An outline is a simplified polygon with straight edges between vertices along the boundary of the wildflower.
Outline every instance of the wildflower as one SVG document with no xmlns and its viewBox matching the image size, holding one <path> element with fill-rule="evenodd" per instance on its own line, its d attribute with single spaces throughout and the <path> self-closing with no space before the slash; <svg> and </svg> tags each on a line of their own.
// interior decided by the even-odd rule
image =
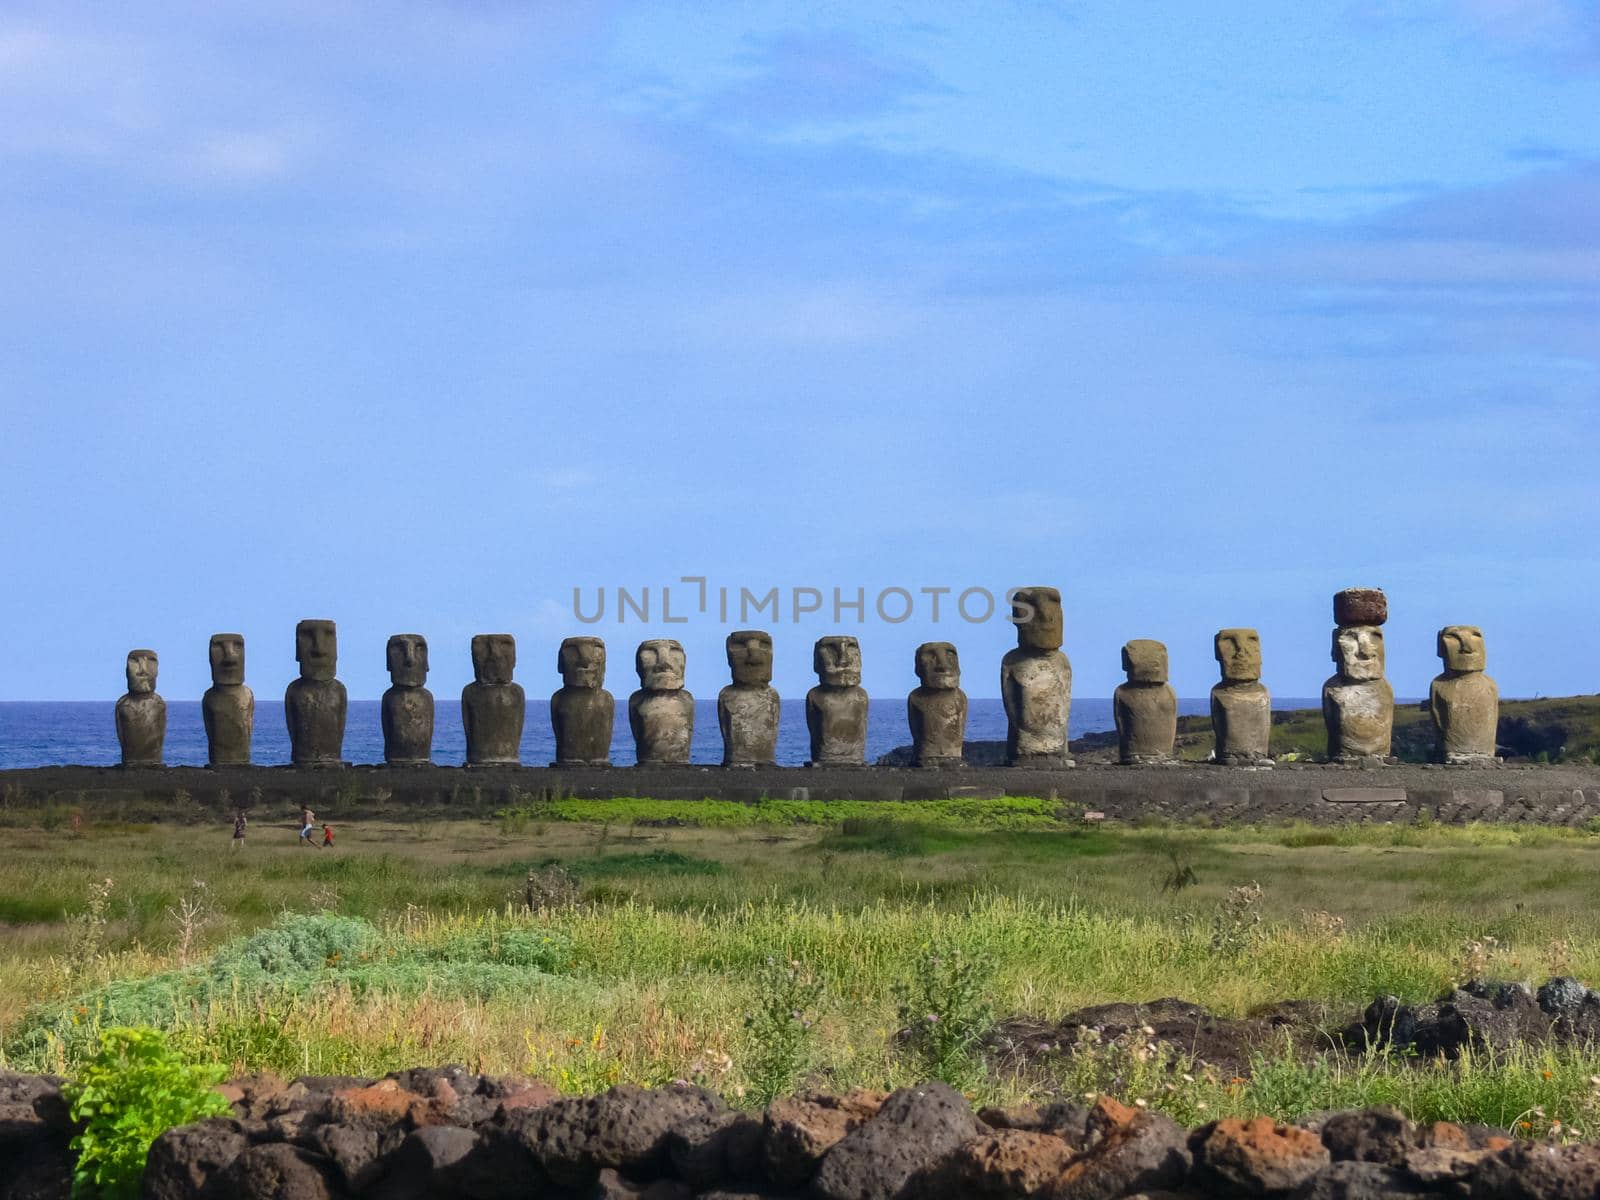
<svg viewBox="0 0 1600 1200">
<path fill-rule="evenodd" d="M 1148 1101 L 1143 1098 L 1136 1098 L 1134 1101 L 1134 1106 L 1138 1108 L 1148 1108 Z"/>
<path fill-rule="evenodd" d="M 1201 1102 L 1196 1102 L 1195 1107 L 1197 1111 L 1205 1111 L 1209 1108 L 1206 1102 L 1200 1101 Z"/>
<path fill-rule="evenodd" d="M 1550 1069 L 1541 1070 L 1541 1075 L 1543 1079 L 1548 1080 L 1553 1077 L 1553 1073 Z"/>
</svg>

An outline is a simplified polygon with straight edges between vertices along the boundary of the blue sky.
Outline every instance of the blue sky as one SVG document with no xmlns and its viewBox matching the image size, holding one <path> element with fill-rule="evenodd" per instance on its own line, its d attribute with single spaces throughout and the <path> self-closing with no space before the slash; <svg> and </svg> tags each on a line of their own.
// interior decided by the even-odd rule
<svg viewBox="0 0 1600 1200">
<path fill-rule="evenodd" d="M 200 695 L 211 631 L 246 633 L 250 683 L 270 698 L 291 678 L 294 620 L 334 617 L 351 695 L 378 696 L 389 632 L 427 634 L 440 696 L 469 679 L 472 632 L 516 633 L 522 680 L 536 696 L 555 686 L 555 646 L 569 632 L 607 635 L 614 693 L 632 690 L 631 649 L 642 636 L 677 635 L 688 645 L 690 689 L 709 697 L 727 680 L 718 622 L 582 627 L 571 617 L 572 588 L 659 587 L 691 574 L 734 587 L 1061 587 L 1078 695 L 1109 695 L 1128 638 L 1166 640 L 1179 693 L 1202 696 L 1215 677 L 1210 635 L 1221 625 L 1258 626 L 1274 692 L 1313 696 L 1326 674 L 1333 590 L 1380 585 L 1390 594 L 1389 673 L 1401 695 L 1425 694 L 1440 624 L 1480 623 L 1506 695 L 1594 692 L 1600 389 L 1600 7 L 1563 0 L 1332 0 L 1328 3 L 677 4 L 308 3 L 7 4 L 0 17 L 0 559 L 5 699 L 115 697 L 128 647 L 155 646 L 168 698 Z M 925 621 L 860 625 L 869 692 L 904 694 L 918 640 L 957 641 L 970 695 L 992 697 L 1009 627 Z M 810 642 L 833 625 L 773 624 L 783 694 L 810 686 Z"/>
</svg>

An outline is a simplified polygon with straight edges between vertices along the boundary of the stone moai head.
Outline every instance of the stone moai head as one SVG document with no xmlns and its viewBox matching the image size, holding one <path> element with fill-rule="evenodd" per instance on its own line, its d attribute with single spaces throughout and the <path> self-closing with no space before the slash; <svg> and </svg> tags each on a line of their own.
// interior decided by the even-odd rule
<svg viewBox="0 0 1600 1200">
<path fill-rule="evenodd" d="M 671 639 L 654 639 L 641 642 L 636 653 L 636 668 L 642 688 L 649 690 L 680 690 L 684 687 L 686 667 L 686 657 L 684 649 L 678 641 Z"/>
<path fill-rule="evenodd" d="M 1125 644 L 1121 652 L 1122 664 L 1129 683 L 1154 684 L 1166 684 L 1168 677 L 1168 659 L 1167 648 L 1159 641 L 1147 639 L 1134 639 Z"/>
<path fill-rule="evenodd" d="M 330 620 L 309 619 L 298 622 L 296 629 L 296 659 L 299 664 L 301 678 L 314 681 L 332 680 L 335 676 L 337 663 L 337 639 L 335 622 Z"/>
<path fill-rule="evenodd" d="M 766 631 L 747 630 L 732 632 L 726 639 L 726 653 L 734 685 L 770 685 L 773 666 L 773 646 L 771 636 Z"/>
<path fill-rule="evenodd" d="M 1371 681 L 1381 679 L 1385 670 L 1384 638 L 1382 629 L 1375 625 L 1349 625 L 1334 629 L 1332 643 L 1332 657 L 1338 668 L 1338 676 L 1351 681 Z"/>
<path fill-rule="evenodd" d="M 1222 679 L 1227 682 L 1259 682 L 1262 670 L 1262 659 L 1259 635 L 1255 629 L 1238 627 L 1220 630 L 1215 636 L 1214 651 L 1216 659 L 1220 665 Z"/>
<path fill-rule="evenodd" d="M 126 661 L 126 671 L 127 691 L 133 695 L 149 695 L 155 691 L 158 669 L 158 657 L 155 651 L 148 649 L 135 649 L 128 653 Z"/>
<path fill-rule="evenodd" d="M 1018 615 L 1017 609 L 1026 604 L 1034 610 L 1030 618 L 1017 624 L 1018 647 L 1046 651 L 1061 650 L 1064 638 L 1064 623 L 1059 589 L 1053 587 L 1038 586 L 1015 589 L 1013 593 L 1014 617 Z"/>
<path fill-rule="evenodd" d="M 558 651 L 558 670 L 565 686 L 582 689 L 600 689 L 604 684 L 606 665 L 606 650 L 604 640 L 593 636 L 577 636 L 564 639 Z"/>
<path fill-rule="evenodd" d="M 209 640 L 209 660 L 213 686 L 235 686 L 243 684 L 245 675 L 244 640 L 242 635 L 235 633 L 216 633 Z"/>
<path fill-rule="evenodd" d="M 1336 593 L 1334 597 L 1334 608 L 1335 624 L 1340 626 L 1355 625 L 1382 626 L 1387 620 L 1387 600 L 1382 590 L 1375 588 L 1350 588 Z"/>
<path fill-rule="evenodd" d="M 916 674 L 922 686 L 938 690 L 954 690 L 960 687 L 960 669 L 957 649 L 953 644 L 946 642 L 930 642 L 919 645 L 915 657 Z"/>
<path fill-rule="evenodd" d="M 478 634 L 471 638 L 471 652 L 476 682 L 483 684 L 509 684 L 512 680 L 516 659 L 515 639 L 511 634 Z"/>
<path fill-rule="evenodd" d="M 395 634 L 388 639 L 386 650 L 386 663 L 393 685 L 403 687 L 420 687 L 425 684 L 429 669 L 427 640 L 419 634 Z"/>
<path fill-rule="evenodd" d="M 819 638 L 814 645 L 813 667 L 821 683 L 831 687 L 857 687 L 861 684 L 862 660 L 858 640 L 852 636 L 835 635 Z"/>
<path fill-rule="evenodd" d="M 1484 638 L 1480 627 L 1466 625 L 1451 625 L 1439 630 L 1437 641 L 1437 653 L 1443 661 L 1446 671 L 1452 674 L 1460 674 L 1482 672 L 1486 666 L 1486 654 Z"/>
</svg>

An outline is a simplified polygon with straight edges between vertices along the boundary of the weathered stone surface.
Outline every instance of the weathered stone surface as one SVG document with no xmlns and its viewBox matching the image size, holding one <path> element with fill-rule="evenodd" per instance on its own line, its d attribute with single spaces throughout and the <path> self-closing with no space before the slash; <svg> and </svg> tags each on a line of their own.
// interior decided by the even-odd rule
<svg viewBox="0 0 1600 1200">
<path fill-rule="evenodd" d="M 1057 1200 L 1107 1200 L 1137 1192 L 1150 1193 L 1179 1186 L 1188 1174 L 1191 1161 L 1183 1130 L 1163 1114 L 1140 1110 L 1124 1123 L 1108 1130 L 1088 1152 L 1068 1165 L 1057 1181 L 1052 1195 Z"/>
<path fill-rule="evenodd" d="M 336 677 L 337 657 L 337 636 L 335 623 L 330 620 L 301 620 L 296 626 L 296 657 L 300 670 L 300 676 L 288 685 L 285 695 L 285 714 L 291 746 L 291 760 L 298 767 L 342 766 L 342 748 L 348 703 L 346 689 Z"/>
<path fill-rule="evenodd" d="M 879 1111 L 886 1099 L 885 1093 L 857 1090 L 842 1096 L 811 1094 L 776 1099 L 768 1106 L 763 1117 L 763 1161 L 767 1177 L 780 1188 L 798 1188 L 812 1178 L 825 1154 L 848 1134 L 863 1125 Z"/>
<path fill-rule="evenodd" d="M 206 1192 L 209 1186 L 248 1146 L 248 1140 L 239 1122 L 228 1118 L 214 1118 L 168 1130 L 156 1138 L 148 1153 L 142 1192 L 143 1200 L 194 1200 Z"/>
<path fill-rule="evenodd" d="M 1119 761 L 1124 765 L 1168 763 L 1174 761 L 1177 715 L 1177 697 L 1168 683 L 1167 649 L 1160 641 L 1136 639 L 1127 643 L 1122 650 L 1122 662 L 1128 681 L 1115 689 L 1113 697 L 1114 716 L 1119 740 Z"/>
<path fill-rule="evenodd" d="M 310 1146 L 330 1162 L 332 1175 L 346 1191 L 359 1192 L 373 1185 L 383 1174 L 387 1164 L 381 1159 L 385 1151 L 394 1149 L 406 1135 L 402 1129 L 384 1130 L 365 1124 L 347 1124 L 331 1122 L 318 1125 L 308 1138 Z"/>
<path fill-rule="evenodd" d="M 960 1145 L 934 1173 L 924 1191 L 930 1194 L 1008 1200 L 1048 1195 L 1061 1174 L 1076 1154 L 1060 1137 L 1022 1129 L 1002 1128 L 972 1139 Z"/>
<path fill-rule="evenodd" d="M 471 648 L 475 679 L 463 689 L 461 701 L 468 765 L 512 765 L 520 762 L 520 748 L 525 716 L 525 690 L 512 680 L 516 659 L 515 639 L 511 634 L 479 634 L 472 637 Z"/>
<path fill-rule="evenodd" d="M 1191 1139 L 1197 1179 L 1228 1189 L 1225 1195 L 1260 1196 L 1290 1192 L 1327 1167 L 1331 1160 L 1329 1150 L 1315 1133 L 1294 1126 L 1278 1124 L 1266 1116 L 1247 1120 L 1225 1118 L 1197 1131 Z"/>
<path fill-rule="evenodd" d="M 386 647 L 386 662 L 392 685 L 382 696 L 381 711 L 385 761 L 391 765 L 421 766 L 430 763 L 434 728 L 434 697 L 425 685 L 429 669 L 427 640 L 419 634 L 395 634 L 389 638 Z"/>
<path fill-rule="evenodd" d="M 1422 1143 L 1415 1125 L 1398 1110 L 1390 1106 L 1373 1106 L 1361 1111 L 1336 1113 L 1323 1122 L 1320 1131 L 1322 1140 L 1335 1162 L 1354 1161 L 1399 1166 L 1410 1152 Z"/>
<path fill-rule="evenodd" d="M 914 764 L 920 767 L 958 766 L 963 764 L 962 751 L 968 713 L 967 697 L 960 687 L 960 666 L 956 646 L 946 642 L 923 643 L 916 652 L 915 665 L 920 684 L 908 697 L 908 720 L 912 740 Z"/>
<path fill-rule="evenodd" d="M 1499 696 L 1497 684 L 1485 674 L 1486 656 L 1482 631 L 1475 626 L 1455 625 L 1440 629 L 1437 640 L 1438 655 L 1444 662 L 1444 671 L 1431 682 L 1429 708 L 1436 732 L 1435 761 L 1453 765 L 1491 765 L 1498 761 L 1495 754 L 1499 711 Z"/>
<path fill-rule="evenodd" d="M 961 1094 L 940 1081 L 896 1090 L 869 1121 L 849 1133 L 830 1149 L 822 1160 L 812 1184 L 812 1193 L 821 1200 L 891 1200 L 902 1195 L 915 1176 L 932 1169 L 963 1143 L 976 1136 L 980 1129 L 972 1110 Z"/>
<path fill-rule="evenodd" d="M 1443 1199 L 1443 1194 L 1420 1185 L 1405 1172 L 1375 1163 L 1347 1161 L 1334 1163 L 1307 1179 L 1292 1195 L 1294 1200 L 1399 1200 L 1406 1197 Z"/>
<path fill-rule="evenodd" d="M 1000 680 L 1001 695 L 1008 717 L 1007 761 L 1017 765 L 1068 766 L 1068 724 L 1071 700 L 1072 674 L 1069 660 L 1062 651 L 1063 617 L 1059 590 L 1043 586 L 1016 589 L 1012 594 L 1016 616 L 1031 610 L 1030 618 L 1017 624 L 1018 646 L 1002 658 Z"/>
<path fill-rule="evenodd" d="M 166 722 L 165 702 L 155 691 L 159 660 L 154 650 L 136 649 L 128 653 L 126 663 L 127 693 L 118 700 L 115 707 L 115 722 L 123 766 L 161 765 L 162 761 Z"/>
<path fill-rule="evenodd" d="M 700 1088 L 677 1088 L 649 1091 L 623 1083 L 596 1097 L 564 1098 L 537 1109 L 508 1115 L 507 1126 L 550 1178 L 563 1186 L 580 1186 L 592 1181 L 599 1170 L 610 1167 L 638 1175 L 657 1170 L 665 1160 L 669 1132 L 681 1125 L 723 1111 L 722 1101 Z"/>
<path fill-rule="evenodd" d="M 202 715 L 208 743 L 208 763 L 213 766 L 246 763 L 250 761 L 254 713 L 254 693 L 244 682 L 245 664 L 243 635 L 234 633 L 218 633 L 211 636 L 208 649 L 212 683 L 202 697 Z"/>
<path fill-rule="evenodd" d="M 604 688 L 606 665 L 606 646 L 601 638 L 590 636 L 564 638 L 558 652 L 557 668 L 564 685 L 551 696 L 550 711 L 556 746 L 555 766 L 592 765 L 609 766 L 615 704 L 612 694 Z"/>
<path fill-rule="evenodd" d="M 1388 612 L 1386 596 L 1380 588 L 1351 588 L 1336 592 L 1333 602 L 1335 624 L 1339 626 L 1350 626 L 1363 625 L 1380 626 L 1386 623 Z"/>
<path fill-rule="evenodd" d="M 820 683 L 808 691 L 806 698 L 806 717 L 810 741 L 810 766 L 859 766 L 865 763 L 868 697 L 861 685 L 862 658 L 858 641 L 855 637 L 837 635 L 819 638 L 814 645 L 813 664 Z"/>
<path fill-rule="evenodd" d="M 637 649 L 635 663 L 641 686 L 630 696 L 628 709 L 630 728 L 635 740 L 637 764 L 642 767 L 689 762 L 694 722 L 694 698 L 685 688 L 686 655 L 680 643 L 671 639 L 653 639 L 642 642 Z"/>
<path fill-rule="evenodd" d="M 646 1183 L 633 1181 L 616 1171 L 608 1168 L 600 1171 L 594 1187 L 588 1194 L 589 1200 L 690 1200 L 693 1195 L 692 1189 L 677 1180 L 661 1179 Z"/>
<path fill-rule="evenodd" d="M 759 1174 L 764 1130 L 762 1122 L 746 1114 L 731 1112 L 715 1112 L 696 1117 L 677 1126 L 669 1134 L 667 1144 L 668 1155 L 674 1171 L 679 1178 L 702 1190 L 729 1181 L 750 1180 Z"/>
<path fill-rule="evenodd" d="M 1600 1195 L 1600 1144 L 1560 1146 L 1538 1143 L 1519 1142 L 1488 1156 L 1479 1166 L 1472 1179 L 1470 1195 L 1474 1200 L 1591 1200 Z"/>
<path fill-rule="evenodd" d="M 282 1143 L 250 1146 L 237 1156 L 216 1178 L 216 1194 L 229 1200 L 332 1200 L 334 1193 L 330 1187 L 327 1160 L 299 1147 Z"/>
<path fill-rule="evenodd" d="M 719 692 L 717 710 L 724 748 L 723 766 L 768 766 L 774 762 L 780 710 L 779 694 L 770 686 L 773 662 L 773 646 L 770 634 L 756 629 L 732 632 L 726 639 L 726 651 L 733 682 Z"/>
<path fill-rule="evenodd" d="M 1260 682 L 1262 662 L 1259 634 L 1253 629 L 1237 627 L 1219 630 L 1214 638 L 1214 653 L 1221 672 L 1221 680 L 1210 692 L 1210 706 L 1215 742 L 1214 762 L 1222 765 L 1261 766 L 1271 765 L 1270 748 L 1271 706 L 1269 690 Z"/>
<path fill-rule="evenodd" d="M 1384 642 L 1382 629 L 1375 624 L 1337 627 L 1332 637 L 1332 659 L 1337 665 L 1336 673 L 1325 682 L 1322 692 L 1322 704 L 1328 739 L 1328 758 L 1337 762 L 1355 762 L 1384 759 L 1390 755 L 1394 702 L 1393 689 L 1384 677 Z"/>
</svg>

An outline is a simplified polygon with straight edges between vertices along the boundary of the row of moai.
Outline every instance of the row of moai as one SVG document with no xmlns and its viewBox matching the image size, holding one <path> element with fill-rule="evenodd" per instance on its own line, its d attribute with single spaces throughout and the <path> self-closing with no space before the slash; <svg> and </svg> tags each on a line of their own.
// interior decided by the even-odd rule
<svg viewBox="0 0 1600 1200">
<path fill-rule="evenodd" d="M 1072 671 L 1065 653 L 1059 591 L 1038 587 L 1018 590 L 1018 645 L 1002 658 L 1000 688 L 1008 720 L 1007 759 L 1014 766 L 1067 767 Z M 1321 692 L 1330 761 L 1379 765 L 1389 759 L 1394 701 L 1384 670 L 1385 596 L 1378 589 L 1349 589 L 1336 594 L 1332 657 L 1338 668 Z M 1429 692 L 1438 761 L 1458 765 L 1494 763 L 1499 690 L 1484 673 L 1484 638 L 1475 626 L 1449 626 L 1439 632 L 1437 649 L 1446 667 Z M 348 696 L 336 676 L 337 638 L 333 621 L 305 620 L 295 630 L 300 677 L 286 688 L 285 709 L 294 765 L 341 766 Z M 1229 627 L 1213 638 L 1222 680 L 1210 691 L 1216 764 L 1270 767 L 1271 696 L 1261 681 L 1261 640 L 1254 629 Z M 717 697 L 725 767 L 763 766 L 774 763 L 781 701 L 771 685 L 774 646 L 768 632 L 750 630 L 731 633 L 725 642 L 732 681 Z M 813 662 L 819 681 L 806 695 L 811 766 L 859 766 L 865 764 L 868 698 L 861 686 L 861 651 L 854 636 L 826 636 L 815 642 Z M 609 766 L 615 701 L 605 688 L 606 648 L 602 638 L 587 636 L 563 640 L 556 663 L 564 684 L 549 700 L 558 766 Z M 470 642 L 475 680 L 463 689 L 461 704 L 469 766 L 518 765 L 525 713 L 524 689 L 513 680 L 517 649 L 510 634 L 481 634 Z M 676 640 L 654 639 L 640 643 L 634 660 L 641 687 L 628 698 L 629 721 L 640 766 L 688 763 L 694 723 L 694 698 L 685 688 L 686 652 Z M 1174 764 L 1178 700 L 1168 681 L 1167 649 L 1159 640 L 1135 639 L 1121 650 L 1126 679 L 1112 697 L 1122 764 Z M 969 711 L 955 645 L 930 641 L 915 651 L 918 686 L 908 697 L 907 716 L 917 766 L 960 766 Z M 387 663 L 392 683 L 380 705 L 387 764 L 428 765 L 432 755 L 435 701 L 427 688 L 428 646 L 421 634 L 396 634 L 387 641 Z M 213 684 L 202 701 L 211 765 L 249 763 L 255 698 L 244 682 L 244 639 L 239 634 L 216 634 L 209 643 Z M 134 650 L 127 660 L 128 693 L 116 705 L 116 723 L 125 766 L 161 763 L 166 709 L 155 689 L 157 658 L 152 650 Z"/>
</svg>

